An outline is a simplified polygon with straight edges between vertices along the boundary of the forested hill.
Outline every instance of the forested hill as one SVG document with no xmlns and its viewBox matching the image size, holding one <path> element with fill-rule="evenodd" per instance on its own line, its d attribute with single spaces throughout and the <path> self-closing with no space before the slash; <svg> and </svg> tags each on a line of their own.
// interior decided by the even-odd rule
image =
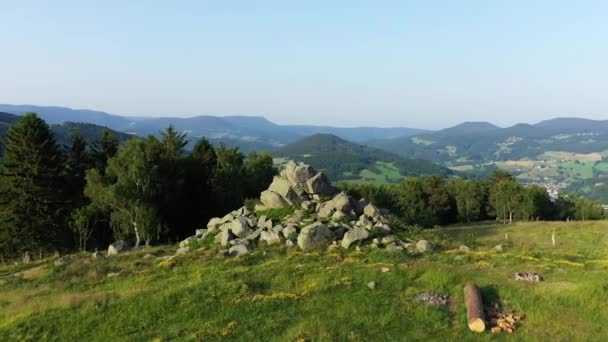
<svg viewBox="0 0 608 342">
<path fill-rule="evenodd" d="M 76 132 L 80 133 L 87 143 L 91 143 L 100 139 L 103 135 L 103 131 L 108 128 L 88 123 L 81 123 L 67 122 L 62 124 L 52 124 L 50 127 L 54 134 L 56 140 L 59 145 L 69 145 L 71 142 L 72 134 Z M 3 142 L 1 138 L 11 125 L 15 124 L 20 118 L 20 116 L 8 113 L 0 112 L 0 151 L 3 144 Z M 110 130 L 110 133 L 120 142 L 126 141 L 132 137 L 131 135 L 121 132 Z"/>
<path fill-rule="evenodd" d="M 440 131 L 421 134 L 411 137 L 404 137 L 370 142 L 373 146 L 402 155 L 413 157 L 422 157 L 438 162 L 454 161 L 458 159 L 479 162 L 523 159 L 524 158 L 534 158 L 548 151 L 562 151 L 578 153 L 588 153 L 604 151 L 608 149 L 608 121 L 573 118 L 557 118 L 532 125 L 528 124 L 518 124 L 511 127 L 501 128 L 488 123 L 466 123 Z"/>
<path fill-rule="evenodd" d="M 305 162 L 316 168 L 324 170 L 332 180 L 355 180 L 371 178 L 380 182 L 397 182 L 406 176 L 438 175 L 443 176 L 450 176 L 453 172 L 446 168 L 425 160 L 404 158 L 393 153 L 387 152 L 377 148 L 350 142 L 330 134 L 316 134 L 273 151 L 273 156 Z"/>
<path fill-rule="evenodd" d="M 362 142 L 375 139 L 408 136 L 425 132 L 425 130 L 405 127 L 393 127 L 389 128 L 375 127 L 341 127 L 306 125 L 283 125 L 274 123 L 263 117 L 257 116 L 224 116 L 200 115 L 189 117 L 177 117 L 175 112 L 163 117 L 131 117 L 112 114 L 99 111 L 74 109 L 64 107 L 0 104 L 0 112 L 16 114 L 22 114 L 28 112 L 36 112 L 42 119 L 51 124 L 62 124 L 66 122 L 86 122 L 107 127 L 119 131 L 144 137 L 150 134 L 156 135 L 170 125 L 174 125 L 177 131 L 188 133 L 188 138 L 194 142 L 204 136 L 215 144 L 224 143 L 229 146 L 239 146 L 243 151 L 260 150 L 270 150 L 317 133 L 333 134 L 352 141 Z"/>
</svg>

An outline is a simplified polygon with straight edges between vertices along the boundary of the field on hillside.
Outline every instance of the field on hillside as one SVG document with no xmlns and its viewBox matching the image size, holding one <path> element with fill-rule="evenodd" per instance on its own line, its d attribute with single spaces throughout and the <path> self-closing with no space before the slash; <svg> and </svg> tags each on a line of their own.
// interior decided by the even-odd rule
<svg viewBox="0 0 608 342">
<path fill-rule="evenodd" d="M 296 249 L 258 247 L 252 255 L 235 259 L 223 259 L 210 247 L 165 261 L 142 257 L 148 253 L 158 256 L 173 253 L 177 246 L 154 247 L 111 258 L 94 260 L 88 255 L 80 255 L 64 266 L 54 266 L 53 260 L 45 260 L 26 265 L 0 267 L 0 334 L 4 341 L 42 340 L 131 341 L 169 340 L 330 341 L 430 340 L 443 341 L 515 340 L 540 341 L 606 340 L 608 336 L 606 299 L 608 295 L 608 221 L 574 223 L 520 223 L 512 225 L 480 224 L 463 227 L 451 227 L 417 233 L 434 241 L 439 247 L 431 254 L 411 256 L 364 247 L 364 251 L 346 250 L 304 254 Z M 468 330 L 462 292 L 465 281 L 474 280 L 481 287 L 486 303 L 499 303 L 504 309 L 513 309 L 526 316 L 513 335 L 474 334 Z M 450 296 L 447 306 L 431 306 L 413 299 L 414 295 L 426 291 Z M 540 272 L 546 279 L 541 283 L 524 283 L 513 280 L 513 272 Z M 493 250 L 497 244 L 505 244 L 503 253 Z M 472 250 L 458 251 L 460 244 L 467 244 Z M 373 290 L 367 286 L 372 280 L 377 284 Z M 551 245 L 555 233 L 556 246 Z"/>
</svg>

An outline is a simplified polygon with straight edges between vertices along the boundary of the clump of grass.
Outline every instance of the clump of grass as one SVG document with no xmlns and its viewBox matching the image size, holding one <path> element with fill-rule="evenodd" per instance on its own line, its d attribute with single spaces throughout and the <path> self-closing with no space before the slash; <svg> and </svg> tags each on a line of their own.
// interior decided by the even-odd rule
<svg viewBox="0 0 608 342">
<path fill-rule="evenodd" d="M 281 221 L 288 216 L 294 213 L 295 211 L 295 207 L 291 206 L 288 207 L 271 209 L 256 212 L 256 217 L 260 217 L 265 214 L 267 218 L 272 219 L 277 221 Z"/>
</svg>

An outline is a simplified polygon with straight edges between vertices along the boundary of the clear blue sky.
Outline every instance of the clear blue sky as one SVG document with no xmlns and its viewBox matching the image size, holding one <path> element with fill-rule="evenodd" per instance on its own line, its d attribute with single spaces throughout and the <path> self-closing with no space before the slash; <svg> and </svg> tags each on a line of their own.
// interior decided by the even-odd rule
<svg viewBox="0 0 608 342">
<path fill-rule="evenodd" d="M 517 1 L 513 0 L 453 1 L 227 1 L 122 1 L 0 0 L 0 103 L 71 106 L 131 115 L 261 115 L 280 123 L 330 124 L 344 126 L 364 125 L 439 128 L 465 121 L 487 120 L 501 125 L 536 121 L 557 116 L 575 116 L 608 119 L 608 1 Z"/>
</svg>

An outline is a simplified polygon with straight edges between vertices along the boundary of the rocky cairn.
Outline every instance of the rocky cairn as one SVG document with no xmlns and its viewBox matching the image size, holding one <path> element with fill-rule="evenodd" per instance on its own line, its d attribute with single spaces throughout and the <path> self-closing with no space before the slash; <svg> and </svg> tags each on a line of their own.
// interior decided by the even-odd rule
<svg viewBox="0 0 608 342">
<path fill-rule="evenodd" d="M 184 240 L 179 244 L 178 255 L 188 251 L 193 241 L 201 241 L 213 236 L 214 242 L 224 247 L 223 253 L 227 256 L 239 256 L 250 253 L 254 247 L 261 243 L 269 245 L 282 245 L 308 251 L 358 246 L 364 243 L 369 244 L 371 248 L 383 248 L 397 252 L 421 253 L 431 251 L 432 247 L 428 241 L 403 241 L 394 235 L 387 211 L 377 207 L 363 199 L 357 200 L 343 192 L 338 191 L 324 174 L 305 164 L 290 161 L 267 189 L 260 194 L 260 202 L 253 211 L 245 207 L 240 208 L 220 218 L 212 218 L 208 223 L 206 229 L 198 229 L 195 235 Z M 293 212 L 280 220 L 274 220 L 263 214 L 266 210 L 283 208 L 294 207 Z"/>
</svg>

